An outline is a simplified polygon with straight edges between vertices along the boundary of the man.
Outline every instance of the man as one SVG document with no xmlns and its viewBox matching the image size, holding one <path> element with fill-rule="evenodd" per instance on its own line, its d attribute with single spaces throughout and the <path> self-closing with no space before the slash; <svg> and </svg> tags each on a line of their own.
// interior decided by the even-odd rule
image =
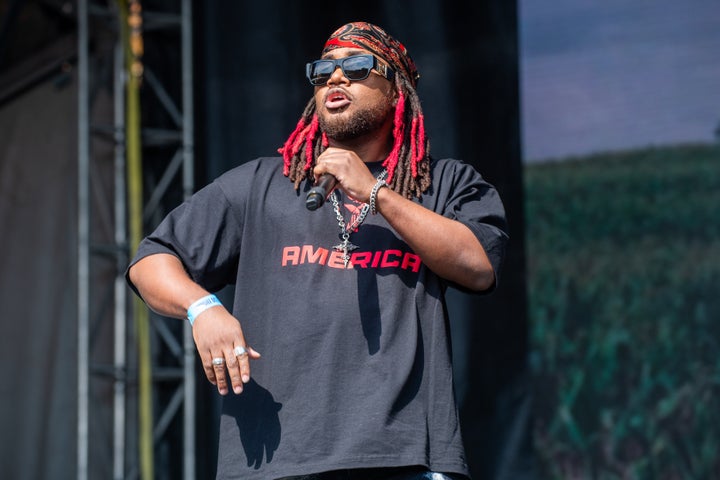
<svg viewBox="0 0 720 480">
<path fill-rule="evenodd" d="M 504 210 L 496 192 L 472 167 L 459 161 L 431 159 L 416 85 L 419 75 L 405 47 L 377 26 L 357 21 L 342 27 L 328 38 L 320 60 L 308 64 L 306 73 L 315 92 L 295 130 L 280 150 L 282 158 L 260 158 L 227 172 L 171 213 L 142 244 L 127 273 L 130 283 L 153 310 L 167 316 L 189 319 L 205 374 L 223 396 L 217 477 L 231 479 L 459 479 L 468 476 L 453 393 L 449 340 L 444 295 L 447 285 L 483 293 L 495 287 L 506 241 Z M 313 212 L 306 207 L 307 191 L 321 178 L 336 181 L 326 206 Z M 235 296 L 232 316 L 210 292 L 235 283 Z"/>
</svg>

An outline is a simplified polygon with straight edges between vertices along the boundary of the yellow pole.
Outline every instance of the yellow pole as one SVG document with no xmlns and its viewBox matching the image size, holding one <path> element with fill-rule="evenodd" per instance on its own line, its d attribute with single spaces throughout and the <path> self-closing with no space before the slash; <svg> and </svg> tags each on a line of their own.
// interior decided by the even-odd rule
<svg viewBox="0 0 720 480">
<path fill-rule="evenodd" d="M 137 34 L 142 21 L 139 15 L 139 2 L 134 2 L 130 8 L 126 0 L 119 0 L 119 8 L 121 16 L 121 32 L 125 56 L 127 77 L 126 96 L 126 140 L 127 174 L 130 250 L 134 254 L 143 236 L 143 212 L 140 91 L 142 68 L 139 58 L 142 54 L 142 39 Z M 138 438 L 141 480 L 150 480 L 154 479 L 154 459 L 151 358 L 149 314 L 147 307 L 139 298 L 135 297 L 134 312 L 138 357 L 138 403 L 139 419 Z"/>
</svg>

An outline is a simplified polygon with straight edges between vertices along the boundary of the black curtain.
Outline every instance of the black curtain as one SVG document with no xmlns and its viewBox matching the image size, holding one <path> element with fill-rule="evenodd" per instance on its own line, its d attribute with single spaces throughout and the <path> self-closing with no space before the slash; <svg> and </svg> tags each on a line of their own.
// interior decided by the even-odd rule
<svg viewBox="0 0 720 480">
<path fill-rule="evenodd" d="M 288 0 L 244 2 L 228 1 L 197 2 L 195 16 L 198 149 L 198 185 L 204 184 L 226 170 L 258 156 L 273 155 L 295 125 L 312 92 L 304 77 L 304 63 L 318 57 L 325 39 L 341 24 L 362 19 L 380 25 L 407 46 L 421 73 L 419 92 L 435 157 L 458 157 L 472 164 L 500 190 L 509 215 L 511 242 L 498 290 L 487 298 L 451 292 L 449 297 L 454 350 L 456 385 L 468 458 L 475 479 L 533 479 L 530 408 L 530 380 L 526 363 L 528 352 L 525 275 L 523 206 L 519 121 L 517 4 L 501 0 L 486 0 L 472 3 L 435 0 L 408 0 L 313 4 Z M 201 445 L 213 445 L 216 433 L 205 417 L 198 425 Z M 214 472 L 215 451 L 209 447 L 201 453 L 198 472 Z M 216 400 L 208 387 L 201 384 L 201 404 L 212 410 Z"/>
</svg>

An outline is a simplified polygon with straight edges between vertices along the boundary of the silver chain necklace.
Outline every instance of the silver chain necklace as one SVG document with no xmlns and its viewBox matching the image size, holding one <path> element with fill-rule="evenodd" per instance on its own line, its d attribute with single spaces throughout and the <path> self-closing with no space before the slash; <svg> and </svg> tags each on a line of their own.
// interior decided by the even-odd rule
<svg viewBox="0 0 720 480">
<path fill-rule="evenodd" d="M 370 204 L 363 203 L 359 214 L 353 222 L 347 227 L 340 207 L 340 203 L 336 191 L 333 191 L 330 196 L 334 211 L 340 231 L 340 236 L 342 242 L 332 247 L 334 250 L 343 252 L 343 258 L 345 269 L 348 265 L 350 260 L 349 252 L 360 247 L 350 242 L 350 234 L 358 228 L 364 221 L 370 208 Z M 388 172 L 385 168 L 376 179 L 380 180 L 384 180 Z"/>
</svg>

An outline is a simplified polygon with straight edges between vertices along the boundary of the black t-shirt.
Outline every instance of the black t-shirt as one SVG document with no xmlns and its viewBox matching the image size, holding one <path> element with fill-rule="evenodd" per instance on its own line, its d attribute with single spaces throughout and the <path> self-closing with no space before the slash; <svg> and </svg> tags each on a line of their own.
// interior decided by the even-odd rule
<svg viewBox="0 0 720 480">
<path fill-rule="evenodd" d="M 346 268 L 341 253 L 331 248 L 340 242 L 338 220 L 330 202 L 314 212 L 305 208 L 305 191 L 297 191 L 283 174 L 281 158 L 261 158 L 227 172 L 168 215 L 156 231 L 143 241 L 133 262 L 153 253 L 172 253 L 181 259 L 191 278 L 212 292 L 235 283 L 234 314 L 241 322 L 247 342 L 264 356 L 252 364 L 252 379 L 242 394 L 224 396 L 219 439 L 218 479 L 266 479 L 338 469 L 414 465 L 424 465 L 433 470 L 468 474 L 453 393 L 448 324 L 444 299 L 447 283 L 429 270 L 380 215 L 369 215 L 350 239 L 357 246 Z M 419 201 L 424 207 L 466 224 L 479 239 L 498 273 L 506 242 L 504 208 L 495 190 L 470 166 L 454 159 L 432 161 L 432 186 Z M 358 212 L 358 206 L 340 198 L 347 225 Z M 377 175 L 381 164 L 369 165 Z"/>
</svg>

